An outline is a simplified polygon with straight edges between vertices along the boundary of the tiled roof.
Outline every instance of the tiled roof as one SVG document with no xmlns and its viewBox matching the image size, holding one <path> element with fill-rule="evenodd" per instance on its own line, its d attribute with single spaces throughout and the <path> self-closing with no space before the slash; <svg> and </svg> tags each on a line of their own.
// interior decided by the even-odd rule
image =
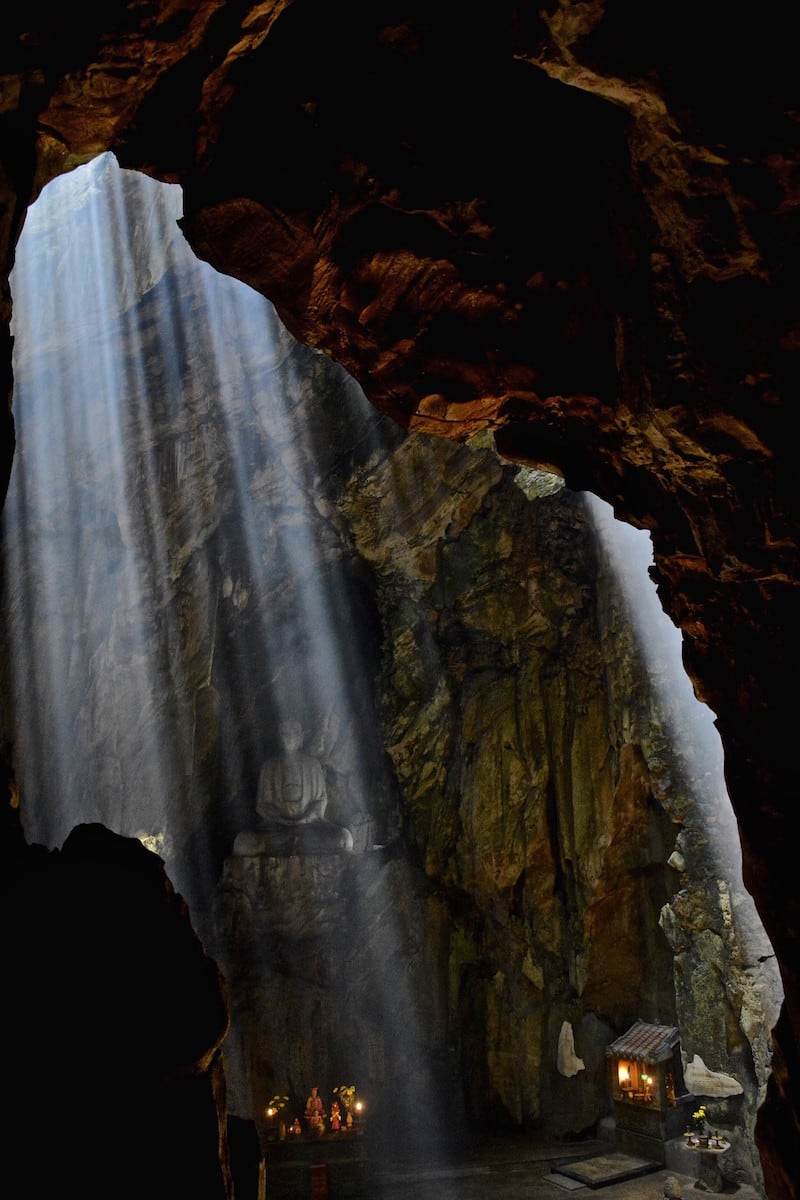
<svg viewBox="0 0 800 1200">
<path fill-rule="evenodd" d="M 638 1020 L 627 1032 L 606 1048 L 606 1056 L 617 1056 L 645 1062 L 660 1062 L 671 1058 L 674 1048 L 679 1042 L 679 1032 L 676 1027 L 650 1024 Z"/>
</svg>

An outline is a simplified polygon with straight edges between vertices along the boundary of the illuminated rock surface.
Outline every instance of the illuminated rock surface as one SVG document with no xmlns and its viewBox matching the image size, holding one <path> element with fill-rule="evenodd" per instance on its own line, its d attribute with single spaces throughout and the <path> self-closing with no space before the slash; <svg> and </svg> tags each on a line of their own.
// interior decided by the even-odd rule
<svg viewBox="0 0 800 1200">
<path fill-rule="evenodd" d="M 746 876 L 780 963 L 787 998 L 760 1135 L 768 1194 L 776 1200 L 797 1196 L 800 973 L 793 814 L 798 790 L 793 715 L 783 702 L 796 652 L 797 523 L 790 404 L 797 387 L 797 319 L 792 248 L 796 240 L 794 46 L 778 12 L 759 24 L 727 10 L 723 20 L 672 6 L 642 19 L 634 5 L 570 6 L 534 13 L 514 8 L 475 18 L 437 6 L 396 22 L 382 10 L 308 4 L 233 7 L 216 3 L 104 9 L 101 36 L 88 15 L 9 6 L 4 10 L 3 223 L 7 267 L 25 207 L 53 173 L 111 147 L 123 163 L 185 186 L 188 237 L 200 254 L 258 287 L 276 304 L 291 331 L 351 369 L 371 400 L 407 427 L 462 439 L 489 427 L 504 458 L 558 466 L 572 490 L 590 490 L 653 534 L 661 600 L 684 634 L 687 665 L 699 693 L 715 712 L 725 751 L 727 784 L 742 836 Z M 486 861 L 447 869 L 485 887 Z M 440 842 L 426 833 L 420 843 L 440 862 Z M 408 732 L 398 717 L 399 771 Z M 625 770 L 638 774 L 637 754 L 625 754 Z M 479 729 L 478 705 L 464 720 Z"/>
</svg>

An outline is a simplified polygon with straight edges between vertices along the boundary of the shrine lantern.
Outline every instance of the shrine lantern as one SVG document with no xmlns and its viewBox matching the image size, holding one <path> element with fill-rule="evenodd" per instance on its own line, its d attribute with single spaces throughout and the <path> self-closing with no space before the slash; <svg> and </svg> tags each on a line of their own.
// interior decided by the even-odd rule
<svg viewBox="0 0 800 1200">
<path fill-rule="evenodd" d="M 637 1021 L 629 1030 L 605 1049 L 610 1065 L 610 1089 L 614 1104 L 617 1145 L 626 1152 L 645 1154 L 659 1162 L 665 1161 L 664 1142 L 683 1133 L 686 1122 L 686 1113 L 694 1101 L 685 1086 L 679 1032 L 675 1027 Z"/>
</svg>

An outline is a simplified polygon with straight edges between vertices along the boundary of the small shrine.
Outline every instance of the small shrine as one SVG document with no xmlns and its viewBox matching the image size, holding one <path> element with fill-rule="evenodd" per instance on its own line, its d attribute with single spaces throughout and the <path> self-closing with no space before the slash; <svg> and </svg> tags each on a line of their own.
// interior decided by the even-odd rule
<svg viewBox="0 0 800 1200">
<path fill-rule="evenodd" d="M 682 1135 L 694 1099 L 685 1087 L 679 1030 L 675 1027 L 637 1021 L 629 1030 L 606 1048 L 606 1055 L 610 1063 L 610 1084 L 614 1107 L 617 1146 L 624 1152 L 645 1155 L 658 1162 L 665 1162 L 664 1142 Z"/>
</svg>

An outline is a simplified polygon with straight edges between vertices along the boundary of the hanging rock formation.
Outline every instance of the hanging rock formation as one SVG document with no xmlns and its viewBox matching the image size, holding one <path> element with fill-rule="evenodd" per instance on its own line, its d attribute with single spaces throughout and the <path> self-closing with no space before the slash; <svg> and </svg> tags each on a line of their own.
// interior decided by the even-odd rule
<svg viewBox="0 0 800 1200">
<path fill-rule="evenodd" d="M 0 186 L 5 269 L 9 271 L 26 207 L 49 178 L 110 148 L 124 165 L 185 187 L 185 235 L 199 254 L 269 296 L 292 333 L 350 369 L 372 402 L 406 427 L 461 441 L 488 430 L 505 460 L 554 465 L 572 490 L 589 490 L 610 503 L 619 517 L 652 531 L 660 597 L 684 636 L 686 664 L 699 694 L 717 716 L 748 883 L 779 960 L 786 998 L 759 1136 L 768 1194 L 774 1200 L 796 1200 L 800 1138 L 800 916 L 792 823 L 798 788 L 789 670 L 796 660 L 797 512 L 788 410 L 797 388 L 796 189 L 796 76 L 787 10 L 773 7 L 756 22 L 745 9 L 575 4 L 481 10 L 473 15 L 456 5 L 394 7 L 292 3 L 165 3 L 140 8 L 116 2 L 97 12 L 7 4 L 0 22 L 3 68 Z M 9 291 L 3 282 L 4 385 L 10 399 Z M 14 430 L 9 411 L 3 427 L 4 474 L 11 469 Z"/>
</svg>

